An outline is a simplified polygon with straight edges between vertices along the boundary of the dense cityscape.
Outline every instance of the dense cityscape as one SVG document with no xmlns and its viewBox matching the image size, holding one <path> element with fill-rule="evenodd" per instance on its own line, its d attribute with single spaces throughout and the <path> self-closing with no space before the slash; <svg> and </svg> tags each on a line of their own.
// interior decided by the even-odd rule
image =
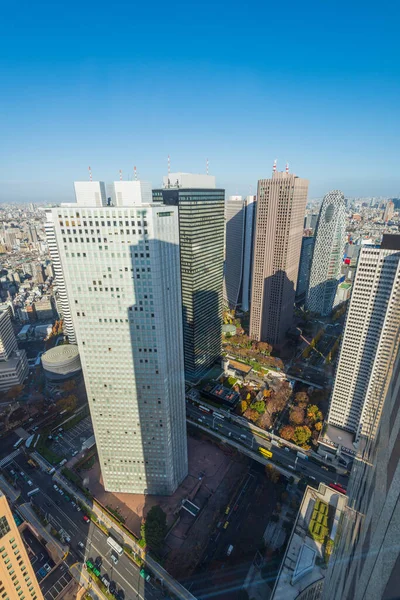
<svg viewBox="0 0 400 600">
<path fill-rule="evenodd" d="M 396 538 L 399 451 L 400 199 L 392 197 L 346 197 L 346 190 L 327 190 L 323 198 L 308 199 L 308 180 L 272 163 L 253 196 L 227 195 L 207 167 L 204 175 L 171 171 L 169 156 L 166 174 L 157 188 L 133 173 L 112 183 L 93 180 L 90 167 L 87 180 L 74 182 L 75 203 L 0 204 L 0 518 L 1 540 L 0 592 L 4 600 L 60 598 L 290 600 L 397 598 L 398 552 Z"/>
</svg>

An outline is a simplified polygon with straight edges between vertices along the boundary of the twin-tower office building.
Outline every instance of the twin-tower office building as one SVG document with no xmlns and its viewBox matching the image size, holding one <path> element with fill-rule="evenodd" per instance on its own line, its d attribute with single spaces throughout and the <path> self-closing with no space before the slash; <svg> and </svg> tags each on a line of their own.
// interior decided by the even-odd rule
<svg viewBox="0 0 400 600">
<path fill-rule="evenodd" d="M 186 476 L 188 472 L 185 408 L 185 365 L 188 376 L 194 378 L 206 372 L 220 353 L 214 328 L 220 329 L 222 296 L 224 221 L 224 190 L 216 190 L 214 177 L 173 174 L 164 183 L 164 188 L 153 193 L 150 184 L 140 181 L 121 181 L 114 184 L 113 205 L 108 205 L 104 184 L 100 182 L 79 182 L 75 184 L 76 203 L 55 208 L 48 217 L 57 242 L 55 250 L 61 266 L 57 283 L 66 293 L 73 332 L 79 348 L 99 457 L 104 487 L 109 491 L 170 495 Z M 201 318 L 204 312 L 211 323 Z"/>
</svg>

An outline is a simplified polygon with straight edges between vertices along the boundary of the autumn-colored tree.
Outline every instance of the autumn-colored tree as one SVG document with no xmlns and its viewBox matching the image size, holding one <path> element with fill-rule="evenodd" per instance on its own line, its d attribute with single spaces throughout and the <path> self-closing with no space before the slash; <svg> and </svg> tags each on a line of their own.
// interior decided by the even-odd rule
<svg viewBox="0 0 400 600">
<path fill-rule="evenodd" d="M 263 391 L 263 397 L 265 398 L 270 398 L 272 393 L 270 389 L 265 388 Z"/>
<path fill-rule="evenodd" d="M 77 404 L 77 400 L 76 396 L 73 395 L 69 395 L 69 396 L 60 400 L 55 404 L 57 404 L 57 408 L 71 412 L 76 408 Z"/>
<path fill-rule="evenodd" d="M 271 482 L 276 483 L 278 483 L 280 479 L 280 475 L 278 471 L 271 464 L 267 464 L 265 468 L 265 472 L 267 476 L 267 478 L 271 480 Z"/>
<path fill-rule="evenodd" d="M 316 431 L 321 431 L 323 426 L 322 422 L 320 421 L 316 423 L 315 423 L 314 427 Z"/>
<path fill-rule="evenodd" d="M 265 342 L 258 342 L 256 345 L 257 349 L 262 353 L 268 355 L 270 354 L 272 350 L 272 346 L 269 344 Z"/>
<path fill-rule="evenodd" d="M 305 447 L 303 446 L 307 443 L 311 436 L 311 431 L 309 427 L 305 426 L 299 426 L 295 428 L 294 435 L 294 440 L 296 444 Z"/>
<path fill-rule="evenodd" d="M 280 437 L 287 440 L 294 440 L 295 430 L 294 426 L 288 425 L 283 427 L 282 428 L 280 431 Z"/>
<path fill-rule="evenodd" d="M 308 403 L 309 399 L 309 398 L 306 392 L 300 392 L 296 393 L 294 400 L 296 404 L 302 403 L 304 402 Z"/>
<path fill-rule="evenodd" d="M 316 405 L 309 405 L 307 408 L 307 417 L 313 421 L 321 421 L 323 417 L 322 413 Z"/>
<path fill-rule="evenodd" d="M 260 415 L 259 414 L 257 411 L 252 408 L 248 408 L 244 414 L 244 417 L 251 421 L 255 423 L 258 419 Z"/>
<path fill-rule="evenodd" d="M 304 423 L 305 413 L 304 409 L 297 407 L 293 407 L 290 412 L 289 419 L 290 423 L 297 425 L 300 425 Z"/>
<path fill-rule="evenodd" d="M 73 379 L 63 383 L 62 387 L 64 391 L 71 391 L 75 389 L 76 387 L 76 381 Z"/>
<path fill-rule="evenodd" d="M 248 403 L 244 400 L 241 400 L 239 404 L 239 408 L 240 414 L 242 414 L 246 411 L 248 407 Z"/>
<path fill-rule="evenodd" d="M 246 399 L 248 402 L 251 398 L 251 396 L 250 392 L 249 392 L 246 397 Z"/>
<path fill-rule="evenodd" d="M 269 412 L 265 412 L 261 415 L 259 415 L 259 417 L 256 423 L 257 426 L 264 429 L 268 429 L 272 426 L 273 422 L 271 415 Z"/>
<path fill-rule="evenodd" d="M 15 399 L 19 397 L 22 393 L 24 389 L 25 386 L 21 384 L 22 385 L 16 385 L 12 387 L 7 391 L 6 395 L 7 399 Z"/>
</svg>

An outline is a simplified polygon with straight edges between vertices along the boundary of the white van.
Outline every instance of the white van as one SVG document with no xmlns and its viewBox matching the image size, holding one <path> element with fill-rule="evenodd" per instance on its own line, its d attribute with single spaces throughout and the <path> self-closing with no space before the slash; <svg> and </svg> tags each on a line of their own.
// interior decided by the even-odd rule
<svg viewBox="0 0 400 600">
<path fill-rule="evenodd" d="M 230 556 L 232 552 L 234 547 L 233 545 L 229 545 L 227 551 L 227 556 Z"/>
</svg>

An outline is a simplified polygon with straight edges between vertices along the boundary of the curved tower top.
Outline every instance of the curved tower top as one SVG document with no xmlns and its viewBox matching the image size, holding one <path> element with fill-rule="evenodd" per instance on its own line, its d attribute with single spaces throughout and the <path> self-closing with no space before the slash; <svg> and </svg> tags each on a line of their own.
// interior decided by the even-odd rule
<svg viewBox="0 0 400 600">
<path fill-rule="evenodd" d="M 341 191 L 335 190 L 328 193 L 324 198 L 320 210 L 315 233 L 315 242 L 311 267 L 311 271 L 306 303 L 306 309 L 324 316 L 329 315 L 332 310 L 340 275 L 342 261 L 345 243 L 346 225 L 346 211 L 344 195 Z"/>
</svg>

